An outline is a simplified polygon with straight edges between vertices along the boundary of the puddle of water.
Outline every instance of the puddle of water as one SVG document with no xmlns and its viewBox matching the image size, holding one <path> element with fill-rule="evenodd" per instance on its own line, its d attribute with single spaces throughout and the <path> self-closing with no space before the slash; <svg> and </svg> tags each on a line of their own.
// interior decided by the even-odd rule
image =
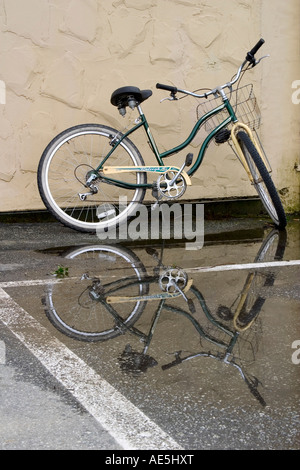
<svg viewBox="0 0 300 470">
<path fill-rule="evenodd" d="M 174 249 L 160 250 L 150 247 L 134 251 L 121 246 L 107 245 L 91 245 L 67 250 L 62 255 L 66 263 L 70 262 L 70 277 L 59 283 L 49 283 L 43 298 L 47 318 L 57 330 L 72 339 L 89 342 L 113 342 L 120 369 L 137 375 L 160 363 L 164 370 L 200 357 L 213 359 L 235 368 L 253 396 L 264 405 L 264 399 L 259 396 L 257 379 L 247 379 L 241 364 L 245 359 L 241 356 L 240 349 L 251 356 L 246 360 L 252 364 L 257 341 L 259 317 L 264 307 L 269 289 L 273 286 L 276 278 L 275 271 L 226 272 L 188 275 L 188 268 L 196 264 L 191 252 L 183 250 L 176 250 L 176 257 L 184 268 L 179 268 L 174 261 Z M 242 253 L 241 260 L 250 259 L 259 262 L 283 259 L 287 241 L 284 235 L 272 230 L 262 243 L 244 244 L 246 256 Z M 154 347 L 152 343 L 159 345 L 157 355 L 165 357 L 159 360 L 147 352 Z M 104 346 L 101 353 L 110 362 L 104 351 L 112 352 L 111 347 Z M 133 338 L 133 346 L 127 345 L 128 337 Z M 206 249 L 211 253 L 211 246 Z M 136 349 L 141 345 L 140 352 Z M 217 258 L 220 264 L 220 254 Z"/>
</svg>

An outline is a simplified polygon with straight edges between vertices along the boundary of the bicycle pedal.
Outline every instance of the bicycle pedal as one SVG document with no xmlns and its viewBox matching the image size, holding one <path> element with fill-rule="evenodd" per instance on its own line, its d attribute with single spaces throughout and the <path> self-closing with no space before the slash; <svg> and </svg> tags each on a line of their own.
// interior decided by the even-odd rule
<svg viewBox="0 0 300 470">
<path fill-rule="evenodd" d="M 190 166 L 192 162 L 193 158 L 193 154 L 192 153 L 188 153 L 186 157 L 185 166 Z"/>
<path fill-rule="evenodd" d="M 187 304 L 188 302 L 188 307 L 191 313 L 194 314 L 196 311 L 194 303 L 192 300 L 193 299 L 188 299 Z"/>
<path fill-rule="evenodd" d="M 152 189 L 152 196 L 156 199 L 158 199 L 159 195 L 158 197 L 158 192 L 157 185 L 155 184 Z"/>
<path fill-rule="evenodd" d="M 163 196 L 164 195 L 159 195 L 157 184 L 155 182 L 155 184 L 152 189 L 152 195 L 156 200 L 156 202 L 155 203 L 151 205 L 151 210 L 155 210 L 158 205 L 159 205 L 161 200 L 162 200 Z"/>
</svg>

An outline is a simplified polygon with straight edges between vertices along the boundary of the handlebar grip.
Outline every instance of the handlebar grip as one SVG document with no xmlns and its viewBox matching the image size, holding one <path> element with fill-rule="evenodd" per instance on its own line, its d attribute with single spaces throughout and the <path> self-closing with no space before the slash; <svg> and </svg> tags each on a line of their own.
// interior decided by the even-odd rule
<svg viewBox="0 0 300 470">
<path fill-rule="evenodd" d="M 168 85 L 164 85 L 164 84 L 157 83 L 156 86 L 156 88 L 166 90 L 171 92 L 172 93 L 177 93 L 177 87 L 172 86 Z"/>
<path fill-rule="evenodd" d="M 253 62 L 254 58 L 254 57 L 256 53 L 259 49 L 265 42 L 265 41 L 262 37 L 253 48 L 247 53 L 246 60 L 250 61 L 248 62 Z"/>
</svg>

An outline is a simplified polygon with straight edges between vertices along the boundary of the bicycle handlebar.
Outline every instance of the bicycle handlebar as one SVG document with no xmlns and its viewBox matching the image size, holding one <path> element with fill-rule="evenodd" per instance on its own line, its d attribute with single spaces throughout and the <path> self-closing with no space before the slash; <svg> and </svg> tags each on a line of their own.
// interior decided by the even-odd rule
<svg viewBox="0 0 300 470">
<path fill-rule="evenodd" d="M 206 98 L 210 95 L 219 92 L 226 87 L 230 88 L 238 80 L 245 65 L 247 61 L 253 67 L 258 63 L 255 58 L 256 53 L 265 42 L 265 41 L 262 37 L 257 43 L 247 54 L 245 59 L 239 68 L 237 73 L 233 80 L 206 93 L 202 94 L 198 94 L 172 86 L 158 83 L 156 84 L 156 88 L 166 90 L 171 92 L 172 99 L 176 99 L 174 95 L 178 92 L 189 95 L 199 98 Z"/>
</svg>

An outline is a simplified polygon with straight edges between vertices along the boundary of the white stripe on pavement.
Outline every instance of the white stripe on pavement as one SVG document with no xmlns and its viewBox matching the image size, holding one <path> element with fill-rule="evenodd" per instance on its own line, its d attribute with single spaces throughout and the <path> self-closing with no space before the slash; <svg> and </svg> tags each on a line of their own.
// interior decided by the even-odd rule
<svg viewBox="0 0 300 470">
<path fill-rule="evenodd" d="M 100 376 L 81 359 L 58 340 L 51 335 L 47 330 L 21 307 L 0 287 L 0 319 L 13 333 L 39 360 L 42 364 L 84 407 L 110 434 L 125 450 L 182 450 L 181 446 L 128 400 L 104 379 Z"/>
<path fill-rule="evenodd" d="M 276 267 L 283 267 L 300 266 L 300 260 L 292 260 L 288 261 L 259 262 L 240 264 L 233 264 L 210 266 L 203 266 L 188 268 L 183 268 L 186 272 L 191 273 L 211 272 L 220 271 L 238 270 L 261 269 L 266 269 Z M 69 277 L 71 278 L 59 279 L 52 278 L 44 279 L 28 280 L 18 281 L 14 281 L 0 282 L 0 288 L 21 287 L 27 287 L 41 285 L 45 285 L 53 283 L 64 282 L 68 282 L 78 278 Z M 106 276 L 112 277 L 109 272 Z"/>
<path fill-rule="evenodd" d="M 208 272 L 221 271 L 238 270 L 261 269 L 266 269 L 276 267 L 283 267 L 300 266 L 300 260 L 293 260 L 289 261 L 281 261 L 263 262 L 259 262 L 240 264 L 218 265 L 217 266 L 199 267 L 189 268 L 184 271 L 188 272 Z"/>
</svg>

